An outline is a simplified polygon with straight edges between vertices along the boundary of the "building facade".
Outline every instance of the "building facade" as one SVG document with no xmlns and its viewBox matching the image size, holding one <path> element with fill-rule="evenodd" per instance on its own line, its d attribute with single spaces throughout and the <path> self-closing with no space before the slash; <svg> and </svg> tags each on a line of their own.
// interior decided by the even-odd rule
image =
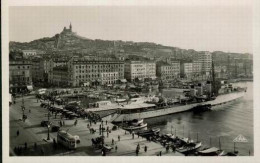
<svg viewBox="0 0 260 163">
<path fill-rule="evenodd" d="M 136 80 L 134 79 L 138 79 L 144 81 L 145 78 L 156 78 L 156 66 L 155 62 L 147 61 L 128 61 L 126 62 L 125 63 L 125 77 L 129 82 Z"/>
<path fill-rule="evenodd" d="M 79 58 L 72 58 L 68 63 L 69 83 L 70 86 L 80 86 L 88 82 L 96 85 L 97 84 L 102 84 L 102 76 L 103 78 L 103 83 L 108 82 L 112 83 L 112 78 L 114 82 L 114 78 L 111 77 L 116 74 L 115 78 L 118 79 L 124 79 L 124 64 L 122 61 L 116 60 L 90 60 Z M 106 77 L 110 76 L 110 79 L 106 78 Z"/>
<path fill-rule="evenodd" d="M 50 68 L 46 67 L 47 74 L 48 72 L 48 82 L 51 84 L 53 84 L 54 80 L 53 70 L 55 67 L 62 66 L 67 66 L 68 64 L 69 59 L 67 58 L 55 58 L 45 61 L 48 62 L 44 64 L 47 66 L 50 66 L 48 67 Z"/>
<path fill-rule="evenodd" d="M 102 85 L 111 84 L 115 84 L 118 79 L 119 81 L 119 77 L 118 72 L 105 72 L 101 73 L 100 77 L 102 78 L 100 78 L 101 82 Z"/>
<path fill-rule="evenodd" d="M 159 79 L 165 81 L 165 80 L 167 81 L 171 81 L 177 78 L 179 78 L 180 72 L 180 71 L 176 65 L 175 66 L 171 64 L 165 62 L 159 61 L 158 63 L 157 61 L 156 68 L 156 74 Z"/>
<path fill-rule="evenodd" d="M 20 60 L 10 60 L 9 63 L 9 78 L 10 92 L 13 93 L 20 93 L 25 90 L 26 90 L 27 86 L 33 85 L 32 84 L 32 78 L 31 69 L 32 65 L 30 61 Z"/>
<path fill-rule="evenodd" d="M 207 52 L 200 52 L 199 55 L 198 59 L 202 64 L 201 71 L 207 75 L 209 75 L 210 71 L 211 73 L 212 63 L 212 55 L 211 53 L 206 51 Z"/>
<path fill-rule="evenodd" d="M 35 59 L 34 59 L 31 61 L 32 65 L 31 71 L 32 75 L 32 82 L 35 84 L 39 82 L 43 82 L 44 80 L 44 60 L 43 60 L 39 58 Z"/>
<path fill-rule="evenodd" d="M 68 79 L 69 81 L 68 74 L 68 67 L 65 65 L 60 65 L 62 66 L 57 66 L 53 68 L 53 82 L 52 84 L 59 87 L 65 87 L 69 85 Z"/>
<path fill-rule="evenodd" d="M 22 50 L 23 54 L 23 57 L 26 58 L 37 55 L 37 51 L 35 50 Z"/>
<path fill-rule="evenodd" d="M 180 70 L 181 76 L 183 78 L 191 79 L 193 74 L 193 63 L 191 62 L 184 62 L 182 63 L 181 64 L 181 70 L 180 68 L 181 72 Z"/>
</svg>

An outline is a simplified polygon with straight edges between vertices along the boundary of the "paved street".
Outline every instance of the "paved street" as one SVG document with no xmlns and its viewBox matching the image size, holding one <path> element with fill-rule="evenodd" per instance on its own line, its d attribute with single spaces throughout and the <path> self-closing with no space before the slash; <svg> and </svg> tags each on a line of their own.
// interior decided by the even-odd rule
<svg viewBox="0 0 260 163">
<path fill-rule="evenodd" d="M 10 107 L 10 140 L 11 150 L 10 152 L 19 146 L 23 148 L 26 141 L 29 150 L 23 150 L 23 153 L 20 155 L 30 155 L 34 156 L 41 155 L 76 155 L 85 156 L 83 155 L 100 156 L 101 154 L 101 150 L 95 150 L 92 146 L 91 139 L 100 136 L 99 130 L 100 122 L 96 124 L 92 124 L 92 128 L 96 129 L 96 133 L 91 134 L 89 129 L 87 128 L 88 120 L 78 119 L 78 123 L 77 126 L 74 126 L 74 120 L 65 120 L 65 126 L 62 127 L 63 130 L 67 130 L 70 134 L 80 136 L 81 142 L 77 146 L 77 150 L 68 150 L 60 146 L 54 150 L 53 143 L 53 138 L 57 139 L 57 132 L 50 132 L 50 141 L 46 141 L 47 135 L 47 127 L 40 127 L 40 121 L 48 119 L 47 114 L 48 113 L 47 109 L 39 106 L 40 104 L 33 96 L 24 97 L 25 105 L 25 113 L 29 118 L 24 122 L 20 120 L 22 116 L 22 108 L 21 110 L 22 98 L 17 99 L 15 104 Z M 166 153 L 166 149 L 158 143 L 153 142 L 149 142 L 145 139 L 137 136 L 136 134 L 133 140 L 131 133 L 125 133 L 125 130 L 120 129 L 111 132 L 107 138 L 107 132 L 104 132 L 105 140 L 105 144 L 112 146 L 113 148 L 107 155 L 112 156 L 131 156 L 136 155 L 135 150 L 139 142 L 140 148 L 139 155 L 157 155 L 161 150 L 163 155 L 182 155 L 178 153 L 170 152 Z M 53 124 L 58 124 L 60 120 L 60 116 L 55 117 L 53 114 L 50 118 Z M 104 122 L 104 126 L 106 129 L 108 125 L 111 130 L 114 125 L 108 122 L 107 125 Z M 144 148 L 145 144 L 148 148 L 148 152 L 144 152 Z M 17 137 L 17 129 L 21 133 Z M 115 142 L 113 146 L 112 144 L 112 138 L 113 138 Z M 37 148 L 33 148 L 35 143 L 37 143 Z M 122 139 L 118 142 L 118 136 Z M 32 111 L 29 114 L 29 108 Z M 115 146 L 117 146 L 117 151 L 115 150 Z"/>
</svg>

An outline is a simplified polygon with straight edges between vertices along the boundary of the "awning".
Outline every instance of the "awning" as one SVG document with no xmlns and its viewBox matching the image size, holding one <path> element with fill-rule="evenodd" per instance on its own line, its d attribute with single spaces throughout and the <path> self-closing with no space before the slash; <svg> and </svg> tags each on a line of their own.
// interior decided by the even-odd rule
<svg viewBox="0 0 260 163">
<path fill-rule="evenodd" d="M 126 83 L 128 81 L 125 79 L 121 79 L 121 82 Z"/>
<path fill-rule="evenodd" d="M 27 85 L 27 89 L 30 91 L 33 91 L 33 86 L 29 85 L 28 87 Z"/>
</svg>

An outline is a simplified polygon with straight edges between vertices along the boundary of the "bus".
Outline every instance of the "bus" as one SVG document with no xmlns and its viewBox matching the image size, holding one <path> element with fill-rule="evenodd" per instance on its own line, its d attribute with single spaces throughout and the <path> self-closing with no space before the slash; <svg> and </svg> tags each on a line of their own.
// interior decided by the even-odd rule
<svg viewBox="0 0 260 163">
<path fill-rule="evenodd" d="M 65 147 L 69 149 L 76 149 L 77 145 L 76 147 L 76 141 L 75 137 L 63 130 L 61 130 L 57 132 L 57 142 Z"/>
</svg>

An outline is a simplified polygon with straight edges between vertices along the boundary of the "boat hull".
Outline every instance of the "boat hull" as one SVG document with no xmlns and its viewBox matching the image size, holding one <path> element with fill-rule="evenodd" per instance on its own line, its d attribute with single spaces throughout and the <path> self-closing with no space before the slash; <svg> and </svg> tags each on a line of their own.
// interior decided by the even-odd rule
<svg viewBox="0 0 260 163">
<path fill-rule="evenodd" d="M 199 106 L 200 105 L 211 105 L 212 110 L 213 109 L 235 101 L 238 100 L 244 96 L 245 92 L 234 92 L 236 93 L 232 93 L 221 95 L 219 95 L 215 100 L 198 103 L 183 105 L 172 106 L 167 108 L 154 110 L 145 112 L 138 113 L 124 114 L 117 113 L 112 116 L 113 122 L 131 121 L 131 120 L 140 118 L 144 119 L 161 116 L 170 114 L 182 112 L 190 110 L 195 107 Z"/>
</svg>

